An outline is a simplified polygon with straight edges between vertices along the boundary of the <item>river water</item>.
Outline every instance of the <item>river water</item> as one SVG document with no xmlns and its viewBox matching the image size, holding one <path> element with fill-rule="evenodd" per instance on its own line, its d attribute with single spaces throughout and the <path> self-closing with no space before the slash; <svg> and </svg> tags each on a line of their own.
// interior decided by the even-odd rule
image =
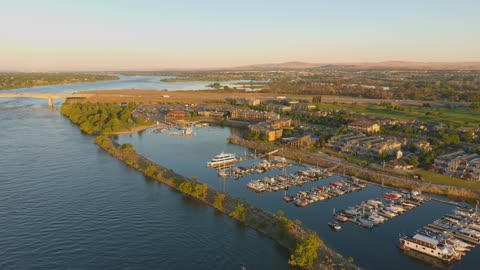
<svg viewBox="0 0 480 270">
<path fill-rule="evenodd" d="M 205 206 L 145 177 L 97 148 L 92 142 L 92 137 L 83 134 L 57 111 L 48 109 L 45 100 L 23 99 L 0 99 L 0 269 L 239 269 L 242 263 L 249 269 L 288 269 L 288 252 L 273 241 L 241 225 Z M 345 224 L 342 231 L 332 232 L 326 224 L 330 221 L 333 208 L 340 210 L 364 200 L 381 196 L 385 190 L 376 186 L 301 208 L 282 202 L 282 192 L 259 195 L 246 189 L 247 181 L 261 176 L 253 175 L 236 180 L 218 178 L 214 170 L 205 168 L 206 162 L 213 156 L 223 151 L 244 155 L 247 150 L 243 147 L 227 144 L 226 139 L 233 131 L 229 128 L 194 128 L 195 137 L 171 136 L 167 133 L 153 134 L 147 131 L 138 134 L 118 136 L 117 141 L 133 143 L 138 152 L 163 165 L 187 176 L 197 176 L 199 180 L 272 212 L 283 210 L 290 219 L 300 219 L 305 226 L 314 230 L 330 246 L 347 257 L 353 257 L 357 264 L 367 269 L 433 269 L 435 265 L 402 254 L 396 246 L 398 234 L 411 232 L 450 212 L 453 206 L 431 201 L 370 231 L 351 224 Z M 10 90 L 16 92 L 70 92 L 83 90 L 132 88 L 133 81 L 139 80 L 138 84 L 159 84 L 153 89 L 164 89 L 158 78 L 123 77 L 120 81 L 78 84 Z M 453 265 L 452 269 L 476 269 L 480 260 L 480 248 L 476 247 L 460 262 Z M 301 187 L 290 188 L 289 192 L 329 183 L 327 179 Z M 291 167 L 286 170 L 290 173 L 301 167 Z M 267 172 L 267 175 L 279 174 L 279 170 Z"/>
<path fill-rule="evenodd" d="M 150 180 L 97 148 L 92 141 L 93 137 L 84 135 L 56 110 L 49 110 L 45 100 L 25 99 L 8 99 L 0 101 L 0 269 L 220 269 L 239 269 L 242 263 L 249 269 L 288 269 L 288 251 L 253 230 L 239 225 L 224 215 L 216 213 L 213 209 L 186 197 L 155 181 Z M 72 86 L 79 90 L 79 85 L 30 88 L 28 91 L 62 91 Z M 115 86 L 120 87 L 119 81 L 109 82 Z M 126 87 L 131 87 L 130 80 L 126 80 Z M 92 89 L 91 85 L 84 83 L 86 89 Z"/>
</svg>

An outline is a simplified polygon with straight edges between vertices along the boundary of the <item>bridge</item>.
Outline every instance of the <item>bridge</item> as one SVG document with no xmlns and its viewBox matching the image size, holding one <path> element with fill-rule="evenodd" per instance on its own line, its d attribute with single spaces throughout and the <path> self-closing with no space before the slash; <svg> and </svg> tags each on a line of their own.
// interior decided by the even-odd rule
<svg viewBox="0 0 480 270">
<path fill-rule="evenodd" d="M 34 98 L 47 99 L 49 107 L 53 107 L 53 99 L 64 98 L 73 98 L 84 99 L 93 96 L 93 94 L 79 94 L 73 93 L 69 94 L 55 93 L 0 93 L 0 98 Z"/>
</svg>

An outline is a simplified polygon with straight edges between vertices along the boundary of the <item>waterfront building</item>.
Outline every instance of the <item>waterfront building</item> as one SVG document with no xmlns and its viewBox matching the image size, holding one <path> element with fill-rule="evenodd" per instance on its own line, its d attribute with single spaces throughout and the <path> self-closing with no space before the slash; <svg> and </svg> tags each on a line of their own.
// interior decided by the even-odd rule
<svg viewBox="0 0 480 270">
<path fill-rule="evenodd" d="M 465 179 L 473 181 L 480 181 L 480 156 L 477 154 L 468 154 L 461 150 L 457 151 L 443 155 L 437 157 L 434 161 L 432 170 L 442 174 Z"/>
<path fill-rule="evenodd" d="M 261 122 L 257 124 L 248 126 L 250 131 L 266 135 L 267 140 L 270 141 L 274 141 L 282 137 L 283 135 L 283 129 L 286 128 L 290 128 L 291 126 L 291 119 L 288 119 L 284 118 L 286 119 L 281 119 L 269 121 Z"/>
</svg>

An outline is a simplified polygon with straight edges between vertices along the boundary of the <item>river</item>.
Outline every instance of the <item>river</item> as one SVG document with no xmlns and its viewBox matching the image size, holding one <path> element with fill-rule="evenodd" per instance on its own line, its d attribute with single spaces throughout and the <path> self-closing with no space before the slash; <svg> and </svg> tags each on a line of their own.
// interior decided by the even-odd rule
<svg viewBox="0 0 480 270">
<path fill-rule="evenodd" d="M 400 233 L 410 234 L 453 210 L 455 206 L 435 201 L 430 201 L 402 215 L 387 221 L 383 224 L 370 230 L 361 227 L 352 223 L 342 224 L 342 230 L 337 232 L 332 231 L 326 224 L 332 220 L 333 209 L 340 210 L 367 200 L 382 197 L 385 192 L 392 191 L 387 188 L 372 185 L 360 191 L 350 193 L 324 201 L 315 203 L 303 208 L 296 207 L 292 203 L 288 204 L 283 201 L 284 191 L 260 194 L 251 191 L 245 186 L 249 181 L 271 175 L 277 175 L 285 172 L 278 170 L 269 171 L 261 175 L 249 175 L 236 180 L 229 178 L 225 180 L 217 175 L 215 170 L 206 168 L 206 163 L 214 156 L 221 152 L 232 152 L 240 156 L 244 156 L 247 150 L 243 147 L 229 144 L 226 139 L 235 129 L 217 127 L 201 128 L 193 127 L 193 137 L 171 136 L 168 132 L 157 134 L 146 131 L 136 134 L 118 136 L 117 141 L 121 143 L 132 143 L 137 152 L 164 166 L 188 177 L 198 177 L 199 181 L 204 182 L 219 190 L 223 190 L 236 197 L 242 198 L 256 206 L 274 213 L 281 209 L 289 219 L 299 219 L 303 225 L 317 232 L 319 236 L 327 245 L 340 253 L 346 258 L 352 257 L 357 265 L 366 269 L 388 269 L 392 270 L 415 269 L 431 269 L 435 267 L 430 261 L 430 257 L 417 259 L 406 255 L 397 247 Z M 476 269 L 480 260 L 480 248 L 476 247 L 459 262 L 452 265 L 450 269 Z M 334 177 L 306 184 L 301 187 L 290 187 L 287 193 L 292 194 L 300 190 L 308 190 L 316 186 L 327 185 L 338 178 Z M 293 166 L 286 169 L 286 173 L 291 173 L 304 168 L 300 166 Z M 261 160 L 242 161 L 238 166 L 248 166 Z"/>
<path fill-rule="evenodd" d="M 195 201 L 184 196 L 157 182 L 149 180 L 97 148 L 92 142 L 92 137 L 83 134 L 57 111 L 48 109 L 45 100 L 25 99 L 0 99 L 0 165 L 1 169 L 0 179 L 0 269 L 238 269 L 242 263 L 249 269 L 288 269 L 288 252 L 273 241 Z M 346 257 L 353 257 L 356 264 L 367 269 L 433 269 L 433 264 L 404 255 L 396 246 L 399 233 L 409 233 L 450 212 L 453 206 L 431 201 L 370 231 L 351 224 L 345 224 L 342 231 L 332 232 L 326 224 L 330 221 L 333 208 L 340 210 L 364 200 L 381 196 L 384 190 L 376 186 L 301 208 L 282 202 L 282 192 L 259 195 L 245 188 L 247 181 L 261 176 L 253 175 L 236 180 L 218 178 L 214 170 L 205 168 L 205 162 L 221 151 L 234 152 L 242 156 L 247 150 L 243 147 L 227 144 L 226 139 L 233 131 L 229 128 L 194 128 L 195 136 L 189 138 L 144 132 L 137 134 L 118 136 L 117 141 L 133 143 L 138 152 L 163 165 L 187 176 L 194 176 L 210 185 L 272 212 L 283 210 L 288 218 L 301 220 L 305 226 L 314 230 L 331 247 Z M 152 83 L 158 86 L 149 88 L 164 89 L 158 78 L 125 77 L 118 81 L 77 84 L 10 90 L 16 92 L 68 92 L 99 89 L 145 88 L 139 85 Z M 452 269 L 475 269 L 480 261 L 480 250 L 478 246 L 459 262 L 453 265 Z M 327 179 L 293 188 L 289 192 L 329 183 Z M 267 172 L 267 175 L 279 174 L 279 170 Z M 300 167 L 293 167 L 286 170 L 290 173 Z M 174 89 L 176 83 L 167 83 Z M 206 85 L 198 82 L 190 85 Z"/>
<path fill-rule="evenodd" d="M 26 99 L 9 99 L 0 101 L 0 269 L 223 269 L 239 269 L 242 263 L 249 269 L 288 269 L 289 252 L 271 240 L 251 229 L 243 227 L 224 215 L 216 213 L 213 209 L 186 197 L 155 181 L 150 180 L 97 148 L 92 142 L 93 138 L 82 133 L 56 110 L 50 110 L 44 100 Z M 62 92 L 66 89 L 89 90 L 99 84 L 122 87 L 120 81 L 95 83 L 85 83 L 83 89 L 78 85 L 51 86 L 27 89 L 32 92 Z M 125 87 L 131 87 L 131 80 L 127 78 Z"/>
</svg>

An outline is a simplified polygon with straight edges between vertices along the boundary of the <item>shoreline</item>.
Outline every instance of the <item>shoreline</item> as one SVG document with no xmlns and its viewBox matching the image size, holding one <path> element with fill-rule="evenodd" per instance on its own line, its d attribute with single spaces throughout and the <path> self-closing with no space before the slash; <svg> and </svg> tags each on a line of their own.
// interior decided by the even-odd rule
<svg viewBox="0 0 480 270">
<path fill-rule="evenodd" d="M 107 152 L 112 156 L 122 162 L 149 177 L 169 186 L 179 192 L 196 199 L 212 207 L 240 223 L 257 231 L 272 239 L 282 246 L 286 248 L 294 254 L 298 254 L 297 249 L 304 250 L 305 247 L 301 246 L 306 240 L 311 238 L 318 239 L 318 245 L 314 252 L 317 254 L 313 265 L 309 267 L 300 267 L 304 269 L 360 269 L 359 267 L 349 262 L 339 254 L 324 244 L 315 233 L 298 225 L 294 222 L 285 217 L 281 213 L 273 214 L 256 207 L 242 200 L 216 190 L 207 185 L 179 174 L 160 165 L 135 152 L 132 145 L 128 144 L 120 145 L 104 134 L 95 138 L 94 142 L 103 150 Z"/>
<path fill-rule="evenodd" d="M 387 187 L 400 188 L 412 190 L 420 188 L 427 193 L 445 196 L 456 199 L 471 200 L 476 200 L 480 199 L 480 190 L 470 189 L 456 186 L 442 185 L 427 181 L 423 181 L 421 182 L 409 179 L 405 179 L 397 176 L 388 176 L 382 175 L 377 172 L 371 171 L 348 164 L 343 164 L 335 170 L 340 170 L 341 166 L 345 166 L 345 172 L 350 175 L 378 184 L 383 184 Z M 253 141 L 237 138 L 229 137 L 228 142 L 234 144 L 254 149 L 268 152 L 276 149 L 279 150 L 278 154 L 293 160 L 299 161 L 319 166 L 326 167 L 338 165 L 338 163 L 327 161 L 323 158 L 301 152 L 295 149 L 285 149 L 272 144 L 269 145 L 259 141 Z"/>
<path fill-rule="evenodd" d="M 103 134 L 110 135 L 124 135 L 136 133 L 141 131 L 157 127 L 162 125 L 152 124 L 154 125 L 145 126 L 141 126 L 133 128 L 130 130 L 119 131 L 115 132 L 105 133 Z"/>
</svg>

